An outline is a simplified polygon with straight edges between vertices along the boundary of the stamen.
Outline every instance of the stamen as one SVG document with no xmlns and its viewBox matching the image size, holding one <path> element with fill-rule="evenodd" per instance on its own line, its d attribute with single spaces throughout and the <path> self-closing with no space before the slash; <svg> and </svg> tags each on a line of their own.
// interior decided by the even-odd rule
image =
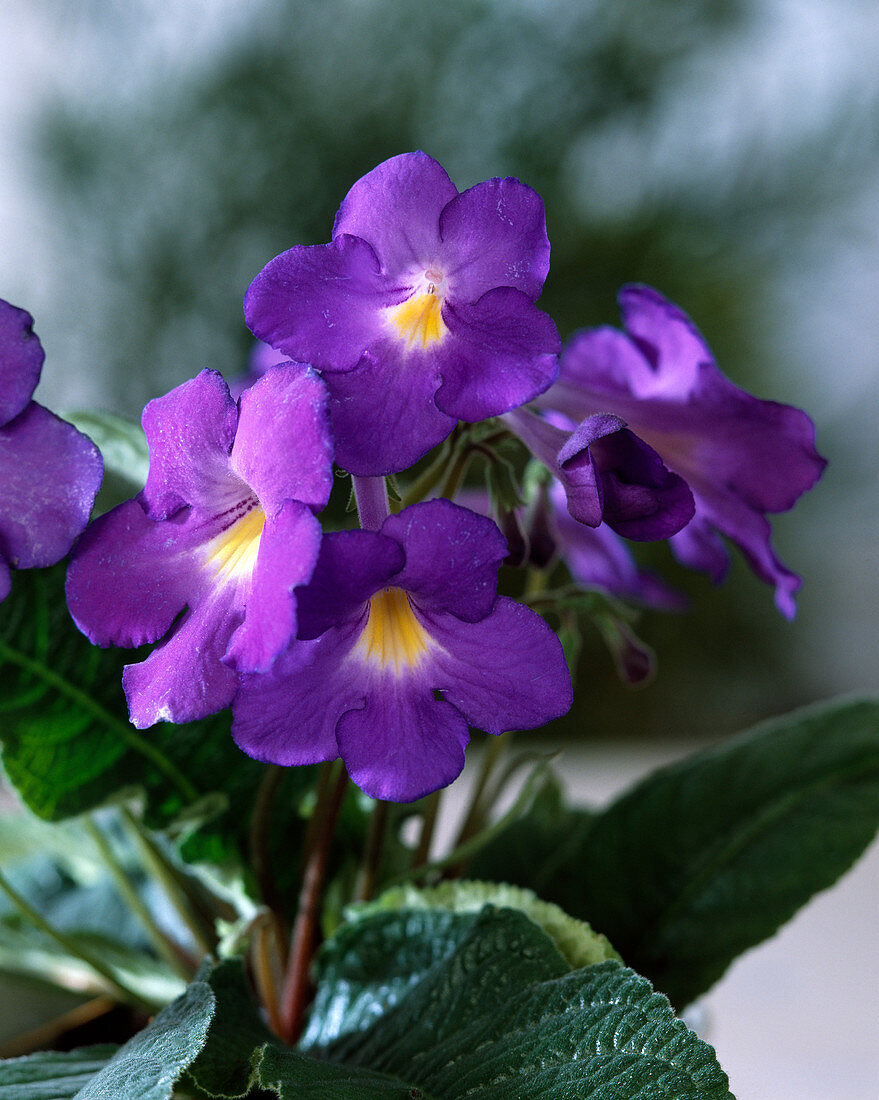
<svg viewBox="0 0 879 1100">
<path fill-rule="evenodd" d="M 265 521 L 265 516 L 261 507 L 252 500 L 246 512 L 206 545 L 205 567 L 211 574 L 213 581 L 220 585 L 249 576 L 255 565 Z"/>
<path fill-rule="evenodd" d="M 391 666 L 395 675 L 416 667 L 433 644 L 430 637 L 415 617 L 410 603 L 405 591 L 399 588 L 387 588 L 374 595 L 370 601 L 367 623 L 353 651 L 358 657 L 383 669 Z"/>
</svg>

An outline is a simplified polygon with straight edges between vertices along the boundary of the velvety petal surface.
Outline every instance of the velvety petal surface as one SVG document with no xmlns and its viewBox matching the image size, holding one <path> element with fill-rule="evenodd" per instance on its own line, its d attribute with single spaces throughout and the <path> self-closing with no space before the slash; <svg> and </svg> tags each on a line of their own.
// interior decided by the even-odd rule
<svg viewBox="0 0 879 1100">
<path fill-rule="evenodd" d="M 74 540 L 86 526 L 102 476 L 102 458 L 93 443 L 73 427 L 36 403 L 30 402 L 20 414 L 0 429 L 0 554 L 15 568 L 45 567 L 58 561 L 69 551 Z"/>
<path fill-rule="evenodd" d="M 239 672 L 265 672 L 296 633 L 296 599 L 292 589 L 308 581 L 317 559 L 321 541 L 320 523 L 305 504 L 295 501 L 286 501 L 277 515 L 267 517 L 260 540 L 256 563 L 246 596 L 246 617 L 233 636 L 224 660 Z"/>
<path fill-rule="evenodd" d="M 474 303 L 444 303 L 442 317 L 449 331 L 439 346 L 438 361 L 442 382 L 435 399 L 438 408 L 452 418 L 473 422 L 504 413 L 530 401 L 549 387 L 558 373 L 559 338 L 554 322 L 537 308 L 523 292 L 509 287 L 499 287 L 486 293 Z"/>
<path fill-rule="evenodd" d="M 146 728 L 160 721 L 183 723 L 196 720 L 218 712 L 231 704 L 237 684 L 236 674 L 222 659 L 232 635 L 241 622 L 243 611 L 235 589 L 231 587 L 210 593 L 209 597 L 186 612 L 166 639 L 156 647 L 145 662 L 124 666 L 123 687 L 128 701 L 130 721 L 138 728 Z"/>
<path fill-rule="evenodd" d="M 515 178 L 494 178 L 478 184 L 452 199 L 442 212 L 440 220 L 445 272 L 450 284 L 450 293 L 454 301 L 472 302 L 494 287 L 513 287 L 523 292 L 533 301 L 539 297 L 549 269 L 550 245 L 547 235 L 543 202 L 538 193 Z"/>
<path fill-rule="evenodd" d="M 343 234 L 329 244 L 294 247 L 271 260 L 250 284 L 244 299 L 245 320 L 254 335 L 294 359 L 310 363 L 321 371 L 336 372 L 352 370 L 358 363 L 362 355 L 385 330 L 383 310 L 404 300 L 410 292 L 409 285 L 391 281 L 379 271 L 379 262 L 371 246 L 359 238 Z"/>
<path fill-rule="evenodd" d="M 397 340 L 385 337 L 354 371 L 326 376 L 331 394 L 330 408 L 336 447 L 336 461 L 343 468 L 356 475 L 373 476 L 404 471 L 450 434 L 456 423 L 456 417 L 439 410 L 433 397 L 440 384 L 440 350 L 407 354 Z"/>
<path fill-rule="evenodd" d="M 383 272 L 392 276 L 430 263 L 439 256 L 441 248 L 440 217 L 444 207 L 458 195 L 457 190 L 440 164 L 425 153 L 418 151 L 396 156 L 384 161 L 354 184 L 343 201 L 336 216 L 333 232 L 334 240 L 342 234 L 351 234 L 368 242 L 378 256 Z"/>
<path fill-rule="evenodd" d="M 495 734 L 518 728 L 535 728 L 563 715 L 570 709 L 573 697 L 570 675 L 561 645 L 556 635 L 541 617 L 527 607 L 505 597 L 498 597 L 493 612 L 477 623 L 462 623 L 451 616 L 418 612 L 418 617 L 438 646 L 430 655 L 431 685 L 462 713 L 470 724 Z"/>
<path fill-rule="evenodd" d="M 267 516 L 276 514 L 286 499 L 298 500 L 319 510 L 327 503 L 332 486 L 332 446 L 326 385 L 316 373 L 304 364 L 287 363 L 276 367 L 241 395 L 238 427 L 231 453 L 231 468 L 256 494 Z"/>
<path fill-rule="evenodd" d="M 444 499 L 436 499 L 413 505 L 386 520 L 382 527 L 382 534 L 396 539 L 405 550 L 405 567 L 393 578 L 393 583 L 411 593 L 419 606 L 432 611 L 448 612 L 467 622 L 475 622 L 488 615 L 495 601 L 498 569 L 508 552 L 506 541 L 493 520 Z"/>
<path fill-rule="evenodd" d="M 39 380 L 44 358 L 44 353 L 40 342 L 33 330 L 33 319 L 29 313 L 0 299 L 0 427 L 22 412 L 28 403 Z"/>
<path fill-rule="evenodd" d="M 456 708 L 447 702 L 435 700 L 428 684 L 419 677 L 396 679 L 393 675 L 381 676 L 375 675 L 364 708 L 343 713 L 336 730 L 340 754 L 353 781 L 372 798 L 409 803 L 452 782 L 463 770 L 465 749 L 470 737 L 467 722 Z"/>
<path fill-rule="evenodd" d="M 149 446 L 149 471 L 142 497 L 145 508 L 153 518 L 163 519 L 185 505 L 193 505 L 215 513 L 235 504 L 247 495 L 238 478 L 229 469 L 229 458 L 238 422 L 238 409 L 223 378 L 216 370 L 204 369 L 200 374 L 161 397 L 150 401 L 144 410 L 142 422 Z"/>
<path fill-rule="evenodd" d="M 391 582 L 397 584 L 396 577 L 405 562 L 405 552 L 398 541 L 376 532 L 352 530 L 325 534 L 322 540 L 318 560 L 309 584 L 298 591 L 299 637 L 308 639 L 317 637 L 332 627 L 360 618 L 365 605 L 371 596 Z"/>
</svg>

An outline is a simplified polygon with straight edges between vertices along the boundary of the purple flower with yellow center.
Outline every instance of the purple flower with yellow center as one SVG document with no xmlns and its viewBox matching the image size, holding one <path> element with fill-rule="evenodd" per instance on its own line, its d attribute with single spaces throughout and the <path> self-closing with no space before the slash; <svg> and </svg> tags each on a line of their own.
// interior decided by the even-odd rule
<svg viewBox="0 0 879 1100">
<path fill-rule="evenodd" d="M 0 299 L 0 601 L 8 595 L 11 587 L 10 567 L 20 569 L 46 567 L 62 559 L 86 525 L 102 478 L 102 459 L 96 447 L 87 437 L 31 399 L 41 374 L 44 353 L 29 314 Z"/>
<path fill-rule="evenodd" d="M 618 296 L 626 332 L 607 327 L 576 333 L 564 348 L 559 380 L 539 402 L 576 420 L 594 413 L 618 415 L 660 455 L 667 466 L 687 481 L 695 501 L 695 517 L 670 543 L 681 563 L 708 573 L 716 583 L 723 579 L 730 561 L 721 534 L 740 547 L 757 576 L 775 587 L 775 604 L 788 619 L 796 613 L 794 596 L 802 581 L 779 561 L 771 546 L 767 513 L 785 512 L 818 480 L 826 463 L 815 451 L 814 424 L 804 412 L 789 406 L 756 398 L 735 386 L 720 372 L 703 337 L 685 314 L 656 291 L 646 286 L 627 286 Z"/>
<path fill-rule="evenodd" d="M 264 676 L 245 676 L 233 706 L 233 735 L 241 748 L 252 757 L 287 766 L 342 758 L 353 780 L 371 797 L 410 802 L 451 782 L 462 770 L 470 725 L 497 734 L 509 729 L 535 728 L 567 712 L 572 702 L 571 681 L 559 641 L 547 624 L 529 608 L 496 594 L 497 569 L 507 552 L 505 541 L 492 521 L 441 498 L 414 505 L 383 521 L 379 529 L 326 534 L 311 583 L 299 591 L 299 638 Z"/>
<path fill-rule="evenodd" d="M 295 247 L 273 259 L 254 280 L 245 296 L 245 317 L 255 335 L 291 357 L 311 362 L 324 376 L 330 389 L 337 462 L 356 475 L 377 475 L 405 470 L 448 435 L 458 420 L 476 422 L 520 406 L 548 388 L 557 375 L 559 340 L 553 321 L 534 306 L 549 269 L 549 250 L 542 199 L 531 189 L 514 178 L 487 180 L 459 194 L 443 168 L 425 153 L 414 152 L 385 161 L 353 185 L 338 211 L 330 244 Z"/>
<path fill-rule="evenodd" d="M 296 601 L 293 588 L 308 581 L 317 558 L 322 530 L 314 513 L 329 500 L 332 456 L 324 385 L 314 371 L 301 364 L 287 363 L 272 370 L 234 402 L 220 374 L 209 369 L 146 406 L 142 419 L 150 450 L 150 468 L 144 491 L 94 522 L 78 544 L 67 575 L 67 601 L 77 626 L 96 644 L 132 647 L 165 639 L 144 662 L 126 666 L 123 679 L 132 722 L 140 729 L 161 720 L 185 722 L 219 711 L 230 704 L 239 672 L 266 671 L 296 632 Z"/>
<path fill-rule="evenodd" d="M 665 539 L 679 531 L 692 519 L 695 509 L 692 493 L 684 480 L 668 469 L 656 451 L 628 429 L 624 420 L 612 414 L 590 415 L 577 425 L 553 411 L 541 417 L 526 408 L 507 413 L 503 420 L 519 436 L 535 457 L 547 467 L 563 488 L 568 512 L 579 523 L 595 529 L 603 523 L 627 538 L 642 541 Z"/>
</svg>

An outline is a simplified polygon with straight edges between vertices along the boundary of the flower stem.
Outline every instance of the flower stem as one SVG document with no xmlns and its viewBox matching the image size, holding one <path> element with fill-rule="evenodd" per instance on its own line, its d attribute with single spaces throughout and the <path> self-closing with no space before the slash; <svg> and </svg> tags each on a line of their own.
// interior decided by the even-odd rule
<svg viewBox="0 0 879 1100">
<path fill-rule="evenodd" d="M 177 974 L 187 982 L 191 980 L 194 972 L 185 962 L 173 943 L 157 925 L 153 916 L 133 885 L 107 838 L 90 815 L 82 819 L 86 829 L 100 852 L 120 894 L 128 906 L 138 918 L 157 953 Z"/>
<path fill-rule="evenodd" d="M 371 817 L 363 863 L 360 870 L 355 891 L 355 900 L 367 902 L 373 895 L 381 864 L 381 859 L 386 836 L 389 817 L 389 807 L 386 801 L 376 800 Z"/>
<path fill-rule="evenodd" d="M 16 891 L 0 871 L 0 888 L 27 919 L 57 943 L 70 955 L 83 961 L 100 976 L 115 996 L 122 1002 L 146 1009 L 151 1012 L 156 1010 L 158 1006 L 150 1002 L 124 985 L 107 965 L 87 948 L 52 925 Z"/>
<path fill-rule="evenodd" d="M 306 856 L 297 914 L 293 929 L 290 952 L 281 1003 L 281 1037 L 291 1046 L 299 1037 L 310 996 L 310 973 L 312 961 L 317 944 L 320 904 L 333 834 L 349 778 L 342 764 L 334 762 L 325 771 L 325 780 L 321 785 L 312 820 L 311 837 L 306 839 Z"/>
<path fill-rule="evenodd" d="M 422 822 L 420 834 L 411 865 L 413 870 L 417 869 L 424 865 L 428 859 L 437 821 L 442 795 L 442 789 L 438 789 L 427 797 Z"/>
<path fill-rule="evenodd" d="M 507 738 L 503 734 L 496 736 L 490 736 L 481 758 L 479 772 L 454 847 L 459 847 L 470 839 L 480 828 L 489 807 L 483 806 L 483 796 L 490 778 L 506 749 Z"/>
<path fill-rule="evenodd" d="M 249 832 L 249 850 L 251 866 L 258 885 L 261 901 L 275 914 L 279 913 L 281 907 L 273 872 L 269 847 L 272 813 L 277 792 L 284 774 L 284 768 L 269 764 L 264 774 L 255 797 Z"/>
<path fill-rule="evenodd" d="M 378 532 L 386 518 L 390 515 L 390 510 L 387 486 L 385 476 L 373 477 L 352 476 L 352 480 L 361 528 Z"/>
</svg>

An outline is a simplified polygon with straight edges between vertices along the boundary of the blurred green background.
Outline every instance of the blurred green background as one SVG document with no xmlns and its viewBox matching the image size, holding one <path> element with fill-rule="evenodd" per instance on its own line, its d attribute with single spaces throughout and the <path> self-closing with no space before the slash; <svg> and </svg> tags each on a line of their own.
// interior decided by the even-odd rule
<svg viewBox="0 0 879 1100">
<path fill-rule="evenodd" d="M 38 397 L 58 410 L 95 405 L 136 418 L 145 402 L 210 364 L 231 376 L 243 368 L 250 346 L 240 304 L 248 282 L 268 259 L 290 245 L 328 240 L 335 209 L 352 182 L 386 156 L 421 147 L 440 160 L 461 189 L 489 176 L 515 174 L 543 194 L 554 255 L 542 303 L 565 335 L 584 325 L 617 321 L 615 293 L 624 281 L 650 282 L 687 309 L 705 333 L 729 377 L 761 396 L 804 406 L 819 423 L 819 447 L 833 462 L 823 484 L 776 525 L 779 555 L 806 576 L 797 623 L 781 622 L 765 589 L 738 560 L 722 590 L 677 569 L 663 546 L 641 555 L 693 596 L 686 616 L 646 615 L 639 629 L 659 656 L 659 678 L 639 693 L 620 686 L 598 636 L 587 634 L 570 734 L 601 737 L 714 736 L 831 692 L 874 685 L 876 572 L 877 255 L 879 14 L 856 0 L 533 0 L 447 0 L 433 5 L 387 0 L 269 0 L 194 2 L 8 0 L 0 12 L 0 199 L 3 203 L 0 294 L 32 311 L 49 357 Z"/>
</svg>

